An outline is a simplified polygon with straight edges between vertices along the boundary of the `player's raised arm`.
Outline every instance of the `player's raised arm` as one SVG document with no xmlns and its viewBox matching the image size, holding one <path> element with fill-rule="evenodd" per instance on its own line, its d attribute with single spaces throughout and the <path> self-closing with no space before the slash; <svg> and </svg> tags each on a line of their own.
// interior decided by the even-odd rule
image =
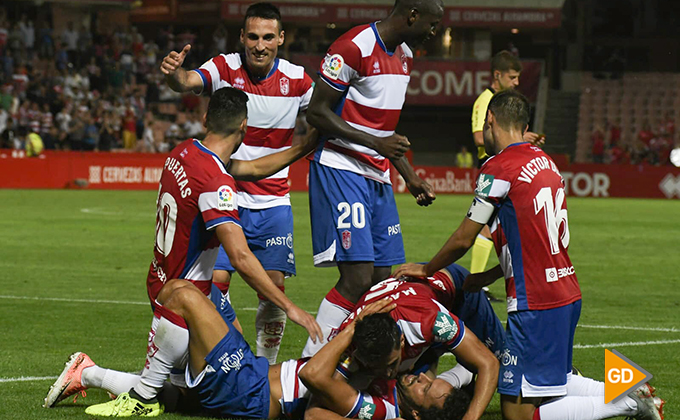
<svg viewBox="0 0 680 420">
<path fill-rule="evenodd" d="M 160 69 L 165 76 L 166 82 L 171 89 L 177 92 L 185 92 L 192 91 L 199 94 L 203 88 L 203 79 L 194 71 L 187 71 L 181 67 L 185 59 L 191 48 L 191 44 L 187 44 L 180 52 L 172 51 L 163 59 Z"/>
<path fill-rule="evenodd" d="M 377 137 L 360 130 L 354 128 L 333 111 L 343 96 L 344 92 L 331 87 L 323 78 L 316 84 L 307 113 L 307 122 L 318 129 L 322 134 L 337 136 L 349 141 L 368 147 L 376 151 L 386 158 L 395 159 L 401 158 L 411 145 L 406 137 L 395 133 L 388 137 Z"/>
<path fill-rule="evenodd" d="M 236 179 L 240 181 L 254 181 L 262 179 L 272 175 L 278 172 L 313 151 L 318 144 L 319 133 L 316 129 L 310 128 L 305 136 L 297 136 L 293 137 L 293 143 L 290 148 L 280 152 L 271 154 L 254 160 L 246 161 L 231 159 L 229 166 L 229 173 Z"/>
<path fill-rule="evenodd" d="M 284 311 L 291 320 L 306 329 L 310 337 L 314 341 L 322 339 L 321 329 L 316 321 L 312 316 L 295 305 L 273 282 L 266 273 L 261 264 L 249 249 L 241 227 L 232 223 L 226 223 L 216 226 L 216 232 L 217 236 L 224 248 L 233 266 L 248 285 Z"/>
</svg>

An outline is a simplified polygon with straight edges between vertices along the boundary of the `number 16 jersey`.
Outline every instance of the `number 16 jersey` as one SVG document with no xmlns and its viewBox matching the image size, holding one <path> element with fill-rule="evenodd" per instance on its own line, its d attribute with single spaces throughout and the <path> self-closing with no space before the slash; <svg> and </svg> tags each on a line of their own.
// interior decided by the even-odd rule
<svg viewBox="0 0 680 420">
<path fill-rule="evenodd" d="M 240 226 L 237 202 L 235 181 L 227 171 L 224 164 L 218 156 L 207 148 L 199 140 L 189 139 L 177 146 L 166 159 L 161 176 L 157 201 L 156 234 L 153 260 L 148 272 L 147 283 L 148 294 L 153 306 L 157 307 L 155 300 L 163 285 L 170 279 L 185 279 L 190 281 L 208 296 L 211 290 L 212 273 L 220 244 L 214 230 L 219 224 L 234 223 Z"/>
<path fill-rule="evenodd" d="M 488 160 L 482 167 L 478 176 L 475 194 L 478 198 L 492 203 L 495 207 L 495 216 L 491 218 L 489 223 L 495 247 L 506 282 L 508 312 L 524 310 L 542 310 L 560 307 L 574 302 L 582 298 L 573 266 L 567 252 L 570 237 L 563 179 L 553 160 L 540 149 L 527 143 L 514 143 Z"/>
</svg>

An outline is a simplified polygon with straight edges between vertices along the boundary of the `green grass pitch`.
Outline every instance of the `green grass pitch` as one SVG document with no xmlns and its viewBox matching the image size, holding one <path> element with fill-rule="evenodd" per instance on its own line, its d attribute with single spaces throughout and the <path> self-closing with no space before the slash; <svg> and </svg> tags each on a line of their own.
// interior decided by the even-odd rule
<svg viewBox="0 0 680 420">
<path fill-rule="evenodd" d="M 64 401 L 51 411 L 40 407 L 46 392 L 71 352 L 84 351 L 103 366 L 126 371 L 138 371 L 143 363 L 151 312 L 146 298 L 145 277 L 152 255 L 155 221 L 155 192 L 128 192 L 45 190 L 0 190 L 0 408 L 0 419 L 86 419 L 83 406 L 107 400 L 105 392 L 94 390 L 76 402 Z M 652 382 L 666 401 L 667 420 L 680 419 L 680 273 L 680 203 L 675 201 L 569 198 L 570 254 L 583 290 L 583 310 L 575 341 L 574 362 L 589 377 L 604 380 L 604 344 L 619 351 L 655 375 Z M 460 222 L 471 200 L 466 196 L 440 196 L 430 208 L 419 208 L 410 196 L 397 196 L 408 261 L 422 261 L 433 255 Z M 298 276 L 287 281 L 287 293 L 303 308 L 313 312 L 338 276 L 336 269 L 317 269 L 312 266 L 309 213 L 306 194 L 293 194 Z M 248 340 L 254 342 L 255 293 L 237 278 L 233 283 L 232 299 Z M 289 322 L 278 360 L 298 357 L 305 339 L 302 329 Z M 484 418 L 500 420 L 497 395 Z M 504 296 L 501 281 L 491 286 L 495 295 Z M 504 304 L 493 304 L 502 321 L 505 317 Z M 460 264 L 468 266 L 470 257 L 465 255 Z M 452 358 L 446 358 L 442 367 L 451 366 Z M 488 265 L 497 263 L 493 255 Z"/>
</svg>

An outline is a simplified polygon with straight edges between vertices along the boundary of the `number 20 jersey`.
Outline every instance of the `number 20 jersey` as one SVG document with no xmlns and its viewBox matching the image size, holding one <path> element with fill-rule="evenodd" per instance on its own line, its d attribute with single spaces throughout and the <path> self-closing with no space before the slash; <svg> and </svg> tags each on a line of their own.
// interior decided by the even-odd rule
<svg viewBox="0 0 680 420">
<path fill-rule="evenodd" d="M 574 302 L 582 298 L 573 266 L 567 253 L 569 242 L 569 228 L 563 179 L 553 160 L 540 149 L 527 143 L 514 143 L 488 160 L 481 168 L 475 192 L 476 198 L 491 202 L 496 208 L 495 215 L 489 222 L 496 251 L 506 280 L 507 306 L 508 312 L 524 310 L 542 310 L 560 307 Z"/>
<path fill-rule="evenodd" d="M 185 279 L 191 281 L 207 295 L 210 293 L 213 268 L 218 254 L 219 242 L 214 230 L 219 224 L 234 223 L 240 226 L 236 194 L 237 190 L 234 179 L 228 174 L 224 164 L 218 156 L 207 148 L 198 140 L 190 139 L 178 145 L 167 158 L 161 175 L 157 205 L 156 234 L 153 260 L 147 278 L 147 289 L 152 305 L 156 306 L 155 300 L 163 285 L 170 279 Z"/>
</svg>

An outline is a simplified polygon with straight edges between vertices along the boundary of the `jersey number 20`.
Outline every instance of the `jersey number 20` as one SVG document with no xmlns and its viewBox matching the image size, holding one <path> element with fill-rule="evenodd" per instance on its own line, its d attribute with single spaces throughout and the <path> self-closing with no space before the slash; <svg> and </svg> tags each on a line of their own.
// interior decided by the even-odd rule
<svg viewBox="0 0 680 420">
<path fill-rule="evenodd" d="M 538 215 L 543 209 L 544 213 L 546 226 L 552 254 L 555 255 L 560 253 L 559 241 L 561 240 L 562 247 L 566 249 L 569 245 L 570 237 L 568 222 L 567 209 L 563 208 L 565 199 L 564 188 L 559 188 L 556 192 L 554 200 L 551 187 L 544 187 L 538 193 L 534 199 L 535 214 Z M 560 238 L 559 229 L 564 222 L 564 230 Z"/>
</svg>

